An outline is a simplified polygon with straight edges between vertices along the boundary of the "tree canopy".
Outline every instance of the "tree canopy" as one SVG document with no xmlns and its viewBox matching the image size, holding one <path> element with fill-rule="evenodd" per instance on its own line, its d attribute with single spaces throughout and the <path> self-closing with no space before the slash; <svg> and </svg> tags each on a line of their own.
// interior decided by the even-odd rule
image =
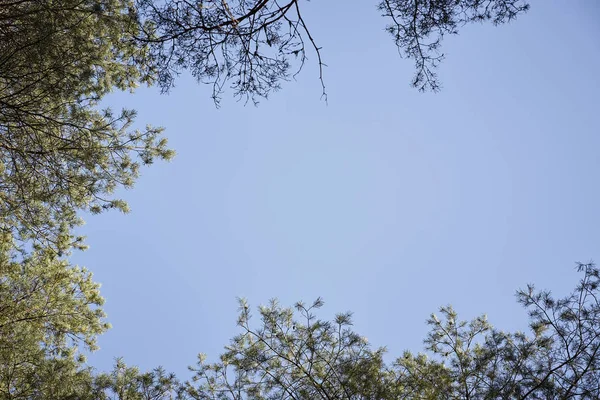
<svg viewBox="0 0 600 400">
<path fill-rule="evenodd" d="M 64 337 L 85 341 L 104 329 L 98 313 L 81 311 L 98 300 L 91 295 L 82 296 L 79 305 L 62 305 L 35 309 L 38 300 L 17 301 L 15 306 L 2 321 L 1 397 L 15 399 L 113 399 L 126 400 L 149 399 L 307 399 L 380 399 L 434 400 L 441 399 L 599 399 L 600 392 L 600 271 L 594 264 L 577 264 L 581 279 L 572 292 L 563 297 L 555 297 L 547 290 L 537 290 L 531 285 L 517 292 L 516 297 L 529 316 L 529 332 L 509 332 L 493 327 L 484 315 L 469 321 L 461 320 L 451 306 L 445 306 L 427 320 L 430 330 L 424 341 L 424 353 L 406 352 L 395 359 L 386 355 L 385 347 L 375 348 L 352 328 L 351 312 L 338 314 L 332 321 L 321 320 L 316 315 L 323 302 L 320 298 L 310 305 L 299 302 L 292 308 L 284 307 L 275 300 L 258 309 L 259 322 L 254 321 L 247 303 L 241 299 L 237 323 L 241 332 L 234 337 L 216 362 L 207 362 L 207 356 L 200 353 L 197 365 L 191 368 L 193 379 L 183 382 L 160 368 L 144 373 L 118 359 L 114 369 L 107 373 L 97 373 L 81 364 L 74 356 L 73 347 L 65 346 Z M 74 310 L 81 322 L 68 324 L 49 309 L 61 312 Z M 2 296 L 22 297 L 34 291 L 16 293 L 0 286 Z M 62 283 L 58 282 L 56 292 L 46 294 L 51 302 L 61 298 Z M 47 343 L 46 352 L 38 354 L 35 339 Z M 18 322 L 35 315 L 40 317 L 33 324 Z M 26 328 L 31 336 L 6 333 Z M 60 356 L 50 356 L 50 351 L 59 351 Z M 34 293 L 33 298 L 43 298 Z"/>
<path fill-rule="evenodd" d="M 303 2 L 295 0 L 282 3 L 272 0 L 203 0 L 192 2 L 185 0 L 69 0 L 58 2 L 47 0 L 1 0 L 0 5 L 0 229 L 12 235 L 22 250 L 29 244 L 50 248 L 60 255 L 73 246 L 83 248 L 82 238 L 72 236 L 72 228 L 81 223 L 79 211 L 99 212 L 113 208 L 128 211 L 127 203 L 112 194 L 119 187 L 131 187 L 138 176 L 140 165 L 174 156 L 159 128 L 132 129 L 136 111 L 126 109 L 119 112 L 99 108 L 100 101 L 112 90 L 132 90 L 140 84 L 158 84 L 164 92 L 172 87 L 178 74 L 187 70 L 200 81 L 212 83 L 215 102 L 228 86 L 236 96 L 254 100 L 265 97 L 302 68 L 310 51 L 315 54 L 323 82 L 324 56 L 302 13 Z M 401 54 L 415 61 L 416 69 L 413 85 L 421 90 L 438 90 L 440 86 L 434 71 L 444 57 L 439 51 L 442 38 L 470 22 L 487 21 L 498 24 L 512 20 L 529 8 L 524 0 L 383 0 L 374 5 L 387 22 L 387 27 Z"/>
<path fill-rule="evenodd" d="M 302 68 L 311 50 L 316 58 L 325 95 L 324 55 L 298 0 L 198 0 L 101 0 L 0 0 L 0 399 L 326 399 L 600 399 L 600 271 L 594 264 L 577 264 L 582 279 L 569 295 L 560 298 L 531 286 L 517 292 L 517 300 L 527 311 L 530 323 L 529 332 L 506 332 L 493 327 L 484 315 L 469 321 L 460 320 L 452 306 L 443 307 L 426 321 L 430 327 L 423 353 L 406 352 L 389 363 L 385 348 L 375 348 L 352 328 L 351 313 L 341 313 L 331 322 L 315 317 L 323 301 L 287 308 L 274 301 L 258 310 L 260 322 L 256 325 L 246 301 L 240 301 L 238 324 L 242 332 L 233 338 L 215 363 L 200 355 L 191 380 L 184 382 L 160 368 L 144 373 L 118 359 L 112 372 L 99 373 L 86 366 L 81 349 L 95 350 L 97 336 L 109 328 L 102 310 L 103 300 L 89 270 L 71 264 L 63 255 L 71 248 L 84 248 L 82 238 L 75 237 L 72 229 L 80 223 L 80 211 L 97 212 L 113 208 L 127 211 L 127 204 L 112 195 L 118 187 L 132 187 L 139 174 L 140 166 L 173 156 L 160 127 L 133 128 L 136 111 L 101 109 L 101 100 L 113 90 L 133 90 L 140 84 L 156 85 L 168 92 L 180 72 L 189 71 L 198 81 L 212 84 L 212 95 L 216 103 L 225 90 L 254 102 L 267 96 Z M 419 90 L 440 90 L 436 70 L 443 58 L 440 45 L 444 36 L 457 33 L 464 24 L 476 22 L 507 23 L 529 9 L 524 0 L 382 0 L 373 7 L 386 19 L 384 25 L 401 54 L 416 63 L 412 85 Z"/>
<path fill-rule="evenodd" d="M 216 102 L 228 84 L 234 95 L 255 101 L 280 87 L 281 82 L 298 73 L 307 60 L 307 54 L 312 52 L 316 57 L 325 96 L 324 57 L 317 38 L 311 33 L 310 22 L 303 16 L 303 2 L 299 0 L 278 1 L 272 0 L 251 1 L 247 0 L 203 0 L 192 2 L 185 0 L 170 0 L 163 2 L 139 0 L 138 7 L 142 28 L 137 40 L 144 45 L 148 44 L 153 61 L 157 63 L 158 81 L 163 90 L 169 90 L 180 70 L 188 70 L 201 82 L 211 83 Z M 382 0 L 374 5 L 387 22 L 382 23 L 393 39 L 400 54 L 414 61 L 416 70 L 412 85 L 422 91 L 440 89 L 440 83 L 435 71 L 445 56 L 439 50 L 444 36 L 458 33 L 459 28 L 469 23 L 490 21 L 496 25 L 511 21 L 529 9 L 528 2 L 521 0 L 467 0 L 449 1 L 427 0 Z M 348 21 L 354 25 L 361 21 Z"/>
<path fill-rule="evenodd" d="M 101 308 L 104 300 L 100 297 L 98 284 L 93 282 L 91 273 L 82 268 L 72 266 L 65 260 L 58 259 L 54 252 L 41 250 L 33 252 L 25 257 L 17 257 L 9 235 L 4 232 L 0 245 L 0 398 L 13 399 L 46 398 L 63 398 L 57 394 L 64 394 L 71 390 L 79 390 L 80 376 L 87 374 L 82 366 L 84 360 L 78 350 L 83 347 L 92 350 L 96 349 L 96 337 L 110 326 L 104 320 L 105 316 Z M 41 392 L 44 396 L 36 397 Z"/>
<path fill-rule="evenodd" d="M 351 330 L 350 313 L 339 314 L 334 321 L 321 321 L 312 312 L 324 304 L 319 298 L 310 308 L 301 303 L 296 304 L 297 314 L 274 301 L 268 306 L 260 308 L 261 325 L 252 328 L 247 304 L 241 302 L 238 324 L 243 332 L 234 338 L 216 364 L 206 364 L 202 356 L 195 371 L 195 383 L 187 383 L 187 394 L 194 399 L 349 399 L 600 399 L 600 271 L 594 264 L 577 264 L 578 271 L 583 275 L 579 283 L 568 296 L 556 298 L 547 290 L 538 291 L 531 285 L 516 294 L 517 300 L 525 309 L 529 317 L 530 332 L 507 332 L 493 327 L 484 315 L 469 321 L 460 320 L 450 305 L 440 308 L 439 316 L 433 313 L 427 322 L 431 330 L 424 341 L 426 352 L 415 354 L 408 351 L 391 363 L 384 362 L 385 348 L 373 349 L 365 339 Z"/>
<path fill-rule="evenodd" d="M 131 187 L 138 174 L 140 163 L 149 164 L 156 158 L 170 158 L 173 153 L 166 148 L 166 140 L 160 136 L 161 129 L 148 127 L 144 130 L 130 129 L 136 113 L 131 110 L 115 111 L 98 109 L 99 101 L 113 89 L 130 90 L 142 83 L 151 83 L 153 75 L 144 61 L 147 50 L 130 39 L 137 29 L 136 20 L 131 14 L 132 2 L 126 0 L 94 1 L 0 1 L 0 226 L 22 242 L 33 242 L 61 253 L 80 241 L 70 235 L 70 229 L 80 223 L 77 214 L 79 210 L 98 212 L 109 208 L 128 209 L 124 201 L 110 197 L 117 186 Z"/>
</svg>

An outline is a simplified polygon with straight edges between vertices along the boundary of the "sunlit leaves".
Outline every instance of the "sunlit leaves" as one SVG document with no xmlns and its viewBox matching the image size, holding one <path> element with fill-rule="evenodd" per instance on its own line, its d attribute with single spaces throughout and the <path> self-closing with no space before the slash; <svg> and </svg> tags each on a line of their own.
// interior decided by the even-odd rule
<svg viewBox="0 0 600 400">
<path fill-rule="evenodd" d="M 9 234 L 4 234 L 0 244 L 0 375 L 6 379 L 0 379 L 0 398 L 9 393 L 22 393 L 21 397 L 15 395 L 9 398 L 25 398 L 49 390 L 58 390 L 59 382 L 52 380 L 52 376 L 61 377 L 63 386 L 70 380 L 84 373 L 80 365 L 84 360 L 78 349 L 96 350 L 96 337 L 109 327 L 101 307 L 104 301 L 99 292 L 99 285 L 92 280 L 92 275 L 86 269 L 69 265 L 67 261 L 58 259 L 53 251 L 35 251 L 25 257 L 15 253 Z"/>
<path fill-rule="evenodd" d="M 112 196 L 118 187 L 131 187 L 138 176 L 140 164 L 150 164 L 156 159 L 168 159 L 174 155 L 161 135 L 162 129 L 150 127 L 140 130 L 133 129 L 135 112 L 127 109 L 118 113 L 97 108 L 99 101 L 113 89 L 132 90 L 141 83 L 152 83 L 154 74 L 147 61 L 147 49 L 131 40 L 139 26 L 134 14 L 130 12 L 135 5 L 129 0 L 86 1 L 70 0 L 60 2 L 24 0 L 3 5 L 0 16 L 0 227 L 12 233 L 22 248 L 27 243 L 53 250 L 61 256 L 72 246 L 82 247 L 82 240 L 71 235 L 72 228 L 80 224 L 77 211 L 86 210 L 97 213 L 107 209 L 128 210 L 126 203 Z"/>
</svg>

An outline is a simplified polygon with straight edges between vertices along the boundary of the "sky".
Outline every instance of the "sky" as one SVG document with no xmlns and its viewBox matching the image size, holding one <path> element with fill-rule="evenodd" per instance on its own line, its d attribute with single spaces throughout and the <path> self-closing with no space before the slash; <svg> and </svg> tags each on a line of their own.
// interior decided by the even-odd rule
<svg viewBox="0 0 600 400">
<path fill-rule="evenodd" d="M 238 102 L 227 92 L 219 109 L 211 102 L 210 87 L 196 84 L 188 75 L 181 76 L 171 94 L 161 96 L 157 89 L 140 88 L 135 94 L 114 93 L 106 101 L 112 108 L 136 108 L 139 125 L 161 125 L 177 155 L 171 163 L 161 162 L 143 170 L 135 189 L 118 192 L 133 209 L 127 216 L 116 212 L 84 217 L 89 251 L 75 253 L 74 261 L 89 268 L 102 287 L 108 319 L 114 327 L 99 339 L 100 350 L 89 357 L 90 364 L 103 371 L 110 368 L 116 356 L 145 370 L 160 365 L 186 379 L 199 351 L 214 360 L 238 331 L 236 297 L 246 297 L 253 308 L 277 297 L 286 306 L 323 297 L 326 304 L 318 315 L 325 320 L 344 310 L 354 312 L 355 330 L 368 338 L 374 347 L 386 346 L 392 359 L 406 350 L 420 351 L 427 329 L 425 320 L 442 305 L 452 304 L 463 319 L 486 313 L 491 323 L 506 330 L 526 329 L 527 317 L 514 298 L 515 290 L 529 283 L 566 295 L 577 282 L 574 262 L 600 258 L 598 193 L 600 133 L 597 120 L 600 109 L 600 4 L 594 0 L 565 2 L 534 0 L 530 12 L 508 26 L 470 25 L 442 43 L 446 59 L 439 68 L 443 91 L 423 94 L 410 87 L 414 63 L 400 57 L 373 2 L 304 2 L 305 18 L 323 52 L 328 102 L 322 101 L 314 54 L 298 77 L 257 107 Z"/>
</svg>

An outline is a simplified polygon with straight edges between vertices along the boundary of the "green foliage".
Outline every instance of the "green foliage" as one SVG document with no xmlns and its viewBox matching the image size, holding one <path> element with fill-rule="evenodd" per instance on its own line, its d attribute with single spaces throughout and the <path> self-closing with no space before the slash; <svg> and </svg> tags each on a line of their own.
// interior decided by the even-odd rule
<svg viewBox="0 0 600 400">
<path fill-rule="evenodd" d="M 203 355 L 199 360 L 197 367 L 191 368 L 195 375 L 192 383 L 187 383 L 187 394 L 194 399 L 227 399 L 236 398 L 259 399 L 291 398 L 298 399 L 331 399 L 354 398 L 358 395 L 368 398 L 391 398 L 393 393 L 392 376 L 384 367 L 382 356 L 385 349 L 370 350 L 366 339 L 350 330 L 351 322 L 350 313 L 338 315 L 333 323 L 314 318 L 313 311 L 324 304 L 319 298 L 309 307 L 301 303 L 296 304 L 297 315 L 292 309 L 284 308 L 274 301 L 259 310 L 262 323 L 258 329 L 250 327 L 250 312 L 245 302 L 241 300 L 238 324 L 243 332 L 233 339 L 218 363 L 207 364 Z"/>
<path fill-rule="evenodd" d="M 66 260 L 58 258 L 53 250 L 36 250 L 25 256 L 16 250 L 10 234 L 4 233 L 0 238 L 0 399 L 23 400 L 99 400 L 118 399 L 122 400 L 163 399 L 171 398 L 181 386 L 172 374 L 168 374 L 160 368 L 144 374 L 118 360 L 112 372 L 105 374 L 96 373 L 85 365 L 85 358 L 81 350 L 93 351 L 97 349 L 96 338 L 110 327 L 101 308 L 104 302 L 99 292 L 99 285 L 93 281 L 92 274 L 85 269 L 70 265 Z"/>
<path fill-rule="evenodd" d="M 118 187 L 131 187 L 138 176 L 140 165 L 174 156 L 158 128 L 132 129 L 135 110 L 115 112 L 98 108 L 100 100 L 113 89 L 132 90 L 140 84 L 158 84 L 164 90 L 169 90 L 180 71 L 187 70 L 200 81 L 213 84 L 213 96 L 216 102 L 227 84 L 232 87 L 234 95 L 254 100 L 268 95 L 294 74 L 294 65 L 300 69 L 306 60 L 307 46 L 315 52 L 323 83 L 323 64 L 320 50 L 303 16 L 299 0 L 285 2 L 237 0 L 226 1 L 148 0 L 22 0 L 18 1 L 0 0 L 0 230 L 11 233 L 23 250 L 30 247 L 52 249 L 60 256 L 72 247 L 84 248 L 83 239 L 72 235 L 72 229 L 82 222 L 77 215 L 82 210 L 97 213 L 113 208 L 126 212 L 128 204 L 112 195 Z M 510 21 L 528 9 L 524 0 L 471 0 L 449 1 L 382 0 L 378 8 L 390 22 L 388 28 L 401 52 L 416 61 L 417 71 L 414 86 L 436 90 L 439 86 L 433 71 L 443 56 L 437 53 L 442 35 L 457 33 L 458 27 L 469 22 L 490 20 L 495 24 Z"/>
<path fill-rule="evenodd" d="M 96 336 L 110 327 L 104 320 L 104 314 L 101 308 L 103 301 L 99 293 L 99 285 L 93 282 L 91 274 L 84 269 L 69 265 L 67 261 L 58 259 L 52 251 L 35 251 L 23 258 L 15 251 L 9 234 L 3 234 L 0 243 L 0 398 L 24 399 L 33 397 L 52 398 L 51 394 L 74 390 L 75 385 L 86 372 L 79 367 L 84 360 L 78 349 L 79 345 L 90 350 L 96 349 Z"/>
<path fill-rule="evenodd" d="M 408 390 L 411 399 L 600 399 L 600 309 L 599 296 L 600 276 L 598 268 L 591 264 L 579 264 L 578 268 L 584 275 L 576 289 L 564 298 L 554 298 L 549 291 L 536 292 L 533 286 L 517 292 L 517 299 L 527 310 L 530 318 L 531 334 L 520 332 L 508 333 L 493 328 L 483 316 L 470 322 L 460 321 L 451 307 L 440 308 L 441 320 L 434 315 L 428 320 L 431 330 L 425 341 L 426 348 L 434 357 L 430 361 L 423 355 L 414 356 L 409 353 L 396 361 L 400 380 Z"/>
<path fill-rule="evenodd" d="M 10 233 L 21 243 L 28 242 L 62 253 L 72 245 L 82 246 L 81 239 L 71 237 L 70 230 L 81 222 L 76 215 L 78 210 L 97 212 L 111 208 L 127 211 L 127 204 L 110 196 L 117 187 L 131 187 L 138 175 L 140 164 L 148 164 L 157 158 L 168 159 L 173 155 L 160 135 L 162 129 L 149 127 L 142 131 L 130 129 L 135 116 L 135 111 L 125 110 L 119 113 L 98 109 L 98 102 L 113 89 L 131 90 L 141 83 L 152 83 L 154 74 L 147 61 L 147 49 L 130 40 L 138 28 L 132 0 L 68 0 L 59 2 L 48 0 L 24 0 L 0 3 L 0 229 Z"/>
<path fill-rule="evenodd" d="M 577 265 L 584 278 L 570 295 L 560 299 L 531 286 L 516 295 L 530 316 L 531 332 L 504 332 L 493 327 L 484 316 L 463 322 L 451 307 L 443 307 L 427 321 L 431 329 L 425 340 L 425 354 L 406 353 L 390 365 L 384 361 L 385 348 L 373 349 L 365 339 L 353 331 L 350 313 L 340 314 L 332 321 L 318 320 L 313 313 L 324 304 L 319 298 L 310 307 L 299 302 L 294 309 L 284 308 L 275 301 L 259 309 L 261 323 L 255 329 L 247 304 L 241 300 L 238 322 L 242 332 L 234 338 L 216 363 L 207 363 L 201 355 L 191 382 L 182 383 L 161 368 L 145 373 L 118 360 L 112 372 L 99 374 L 86 367 L 79 347 L 96 350 L 96 337 L 109 327 L 105 321 L 99 288 L 87 270 L 71 265 L 61 256 L 72 247 L 84 248 L 83 241 L 71 232 L 80 222 L 79 211 L 97 213 L 114 208 L 126 212 L 128 204 L 112 195 L 118 187 L 132 187 L 142 165 L 173 157 L 160 128 L 132 129 L 136 112 L 128 110 L 115 113 L 98 105 L 111 90 L 132 90 L 140 84 L 158 84 L 167 91 L 180 71 L 188 69 L 199 81 L 212 83 L 215 101 L 229 82 L 236 96 L 266 97 L 294 72 L 290 70 L 297 56 L 300 69 L 306 60 L 306 45 L 315 51 L 323 82 L 321 52 L 304 19 L 298 0 L 274 1 L 92 0 L 0 0 L 0 399 L 216 399 L 580 399 L 600 399 L 600 271 L 592 264 Z M 382 0 L 378 5 L 400 52 L 415 61 L 417 72 L 412 85 L 422 90 L 440 88 L 434 71 L 444 56 L 438 52 L 442 38 L 467 23 L 489 21 L 495 24 L 507 23 L 529 9 L 524 0 Z"/>
<path fill-rule="evenodd" d="M 351 330 L 350 314 L 339 314 L 333 322 L 317 320 L 311 311 L 323 305 L 319 299 L 310 308 L 300 303 L 296 306 L 299 320 L 292 309 L 283 308 L 275 301 L 260 309 L 261 325 L 255 329 L 250 326 L 250 315 L 247 305 L 242 300 L 238 322 L 243 332 L 234 338 L 217 363 L 207 364 L 204 355 L 200 357 L 193 382 L 186 383 L 186 394 L 194 399 L 393 399 L 441 400 L 446 399 L 600 399 L 600 305 L 599 301 L 600 272 L 593 264 L 578 264 L 583 277 L 573 292 L 565 298 L 554 299 L 548 291 L 536 292 L 532 286 L 517 293 L 518 301 L 529 311 L 532 333 L 498 331 L 482 316 L 467 322 L 459 319 L 457 313 L 449 306 L 440 308 L 441 318 L 433 314 L 427 321 L 431 329 L 424 342 L 428 355 L 408 352 L 388 366 L 383 359 L 384 349 L 372 350 L 366 340 Z"/>
<path fill-rule="evenodd" d="M 135 367 L 129 367 L 124 363 L 122 359 L 118 359 L 113 369 L 110 373 L 100 374 L 94 379 L 92 392 L 95 400 L 144 400 L 149 399 L 153 400 L 172 399 L 179 394 L 181 390 L 181 386 L 173 374 L 169 374 L 159 367 L 150 372 L 142 373 Z"/>
<path fill-rule="evenodd" d="M 372 349 L 366 339 L 352 330 L 351 314 L 338 314 L 333 321 L 319 320 L 314 314 L 324 303 L 319 299 L 309 306 L 299 302 L 294 309 L 282 307 L 275 299 L 259 309 L 260 323 L 255 327 L 247 304 L 241 300 L 238 321 L 241 333 L 234 337 L 217 362 L 207 363 L 205 355 L 200 355 L 191 381 L 182 383 L 161 368 L 145 373 L 118 360 L 112 372 L 99 374 L 85 367 L 77 352 L 77 343 L 93 348 L 95 336 L 107 327 L 96 307 L 102 304 L 96 289 L 85 272 L 45 254 L 19 262 L 10 260 L 5 250 L 0 290 L 2 309 L 0 324 L 0 398 L 23 399 L 113 399 L 117 400 L 168 399 L 224 400 L 229 399 L 344 399 L 471 400 L 504 399 L 600 399 L 600 270 L 592 264 L 579 264 L 583 277 L 572 293 L 562 298 L 554 298 L 548 291 L 536 291 L 532 286 L 517 292 L 517 297 L 530 316 L 531 332 L 504 332 L 493 327 L 484 316 L 468 321 L 462 321 L 450 306 L 443 307 L 427 321 L 431 329 L 424 342 L 426 353 L 413 354 L 408 351 L 390 364 L 384 360 L 385 348 Z"/>
</svg>

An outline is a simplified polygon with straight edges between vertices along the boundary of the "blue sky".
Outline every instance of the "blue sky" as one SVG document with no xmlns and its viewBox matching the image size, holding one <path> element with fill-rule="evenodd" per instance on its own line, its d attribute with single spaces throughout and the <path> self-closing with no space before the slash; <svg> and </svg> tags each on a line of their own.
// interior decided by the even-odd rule
<svg viewBox="0 0 600 400">
<path fill-rule="evenodd" d="M 514 290 L 531 282 L 564 294 L 577 282 L 573 262 L 598 258 L 600 210 L 597 199 L 600 170 L 598 125 L 600 82 L 600 4 L 594 0 L 560 2 L 536 0 L 528 14 L 507 26 L 471 25 L 443 43 L 447 60 L 441 65 L 442 93 L 421 94 L 409 87 L 414 65 L 399 57 L 373 2 L 309 2 L 304 15 L 325 55 L 328 104 L 321 101 L 317 67 L 313 56 L 300 76 L 258 107 L 235 102 L 227 92 L 220 109 L 214 108 L 208 88 L 183 75 L 170 95 L 164 96 L 154 89 L 140 89 L 133 95 L 116 93 L 107 100 L 113 108 L 137 108 L 140 124 L 162 125 L 177 156 L 171 163 L 159 163 L 146 170 L 134 189 L 120 193 L 133 209 L 129 215 L 110 213 L 88 217 L 82 232 L 87 235 L 91 250 L 75 254 L 74 261 L 91 269 L 100 283 L 113 329 L 99 339 L 101 349 L 88 359 L 98 369 L 108 369 L 117 355 L 144 369 L 160 365 L 187 378 L 186 366 L 193 364 L 199 351 L 214 359 L 236 331 L 236 296 L 247 297 L 253 307 L 277 296 L 285 305 L 322 296 L 326 304 L 320 315 L 326 319 L 337 312 L 354 311 L 355 328 L 376 346 L 387 346 L 393 357 L 406 349 L 419 350 L 427 329 L 423 321 L 441 305 L 452 304 L 465 319 L 487 312 L 491 322 L 506 330 L 526 327 L 525 314 L 514 301 Z"/>
</svg>

